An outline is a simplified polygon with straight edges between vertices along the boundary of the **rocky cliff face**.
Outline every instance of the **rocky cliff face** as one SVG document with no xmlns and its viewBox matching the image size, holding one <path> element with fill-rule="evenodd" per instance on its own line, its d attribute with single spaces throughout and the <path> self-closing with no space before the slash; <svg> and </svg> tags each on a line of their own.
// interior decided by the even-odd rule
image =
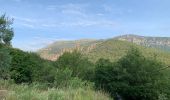
<svg viewBox="0 0 170 100">
<path fill-rule="evenodd" d="M 62 41 L 62 42 L 60 41 L 50 45 L 51 46 L 49 46 L 38 51 L 38 55 L 39 53 L 41 57 L 46 59 L 54 61 L 58 59 L 61 55 L 63 55 L 64 52 L 74 52 L 72 51 L 76 50 L 85 54 L 89 52 L 93 49 L 94 49 L 97 43 L 100 43 L 96 41 L 98 40 L 78 40 L 76 41 Z"/>
<path fill-rule="evenodd" d="M 104 42 L 105 41 L 107 41 L 107 39 L 105 40 L 94 40 L 86 39 L 88 40 L 84 40 L 66 41 L 59 41 L 52 44 L 48 46 L 47 47 L 40 50 L 37 52 L 39 53 L 41 57 L 46 59 L 55 61 L 56 60 L 65 52 L 74 52 L 72 51 L 77 50 L 85 54 L 87 54 L 92 51 L 92 50 L 96 48 L 97 45 Z M 147 37 L 143 36 L 133 35 L 129 34 L 131 35 L 124 35 L 113 38 L 110 40 L 116 40 L 125 41 L 137 44 L 143 46 L 148 47 L 155 48 L 170 52 L 170 38 L 166 37 Z M 107 46 L 107 47 L 103 49 L 108 49 L 111 47 Z M 114 45 L 109 45 L 112 46 Z"/>
<path fill-rule="evenodd" d="M 161 49 L 166 51 L 170 51 L 170 38 L 166 37 L 149 37 L 141 36 L 133 35 L 129 34 L 131 35 L 125 35 L 116 37 L 115 39 L 123 41 L 126 41 L 134 43 L 140 45 L 149 47 Z"/>
</svg>

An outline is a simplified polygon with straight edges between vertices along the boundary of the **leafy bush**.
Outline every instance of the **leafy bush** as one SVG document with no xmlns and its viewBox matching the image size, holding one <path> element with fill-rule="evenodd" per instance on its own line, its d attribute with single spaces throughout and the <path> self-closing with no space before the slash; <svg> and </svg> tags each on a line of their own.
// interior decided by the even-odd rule
<svg viewBox="0 0 170 100">
<path fill-rule="evenodd" d="M 66 52 L 61 56 L 59 58 L 56 62 L 56 63 L 58 67 L 58 68 L 63 69 L 67 68 L 71 70 L 72 72 L 72 76 L 74 77 L 78 77 L 82 79 L 91 80 L 93 79 L 93 75 L 94 67 L 93 63 L 92 63 L 85 57 L 80 53 L 77 51 L 73 51 L 72 53 L 68 52 Z"/>
<path fill-rule="evenodd" d="M 5 46 L 0 46 L 0 79 L 9 79 L 10 76 L 9 71 L 11 60 L 11 56 L 9 55 L 9 51 L 5 48 L 3 47 Z"/>
<path fill-rule="evenodd" d="M 122 58 L 116 63 L 112 63 L 107 60 L 99 60 L 96 66 L 97 66 L 95 74 L 95 84 L 97 88 L 100 88 L 105 90 L 106 91 L 110 92 L 110 93 L 113 97 L 117 97 L 120 96 L 126 100 L 157 100 L 159 95 L 159 93 L 163 93 L 168 94 L 166 93 L 168 92 L 163 89 L 169 88 L 165 81 L 166 81 L 166 75 L 162 74 L 165 72 L 160 70 L 166 66 L 155 59 L 152 59 L 146 58 L 135 48 L 133 48 L 129 51 L 128 51 L 127 55 Z M 162 83 L 165 82 L 164 84 Z"/>
<path fill-rule="evenodd" d="M 17 49 L 11 49 L 10 55 L 12 56 L 12 60 L 10 69 L 11 73 L 11 78 L 14 79 L 15 82 L 17 83 L 28 82 L 32 82 L 32 78 L 31 76 L 32 72 L 31 68 L 33 67 L 31 66 L 34 66 L 31 60 L 30 59 L 29 54 Z"/>
<path fill-rule="evenodd" d="M 66 68 L 67 69 L 63 69 L 57 70 L 55 78 L 54 85 L 57 87 L 68 87 L 69 83 L 69 82 L 72 78 L 72 71 Z"/>
<path fill-rule="evenodd" d="M 67 69 L 61 69 L 57 70 L 54 83 L 54 86 L 58 88 L 73 88 L 73 89 L 85 87 L 93 87 L 92 83 L 81 79 L 77 77 L 72 77 L 72 71 L 70 69 L 66 68 Z"/>
</svg>

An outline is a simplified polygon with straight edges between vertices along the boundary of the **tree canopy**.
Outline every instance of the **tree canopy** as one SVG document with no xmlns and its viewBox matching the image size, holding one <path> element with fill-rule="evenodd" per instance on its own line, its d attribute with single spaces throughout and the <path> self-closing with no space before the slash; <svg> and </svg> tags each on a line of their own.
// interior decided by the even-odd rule
<svg viewBox="0 0 170 100">
<path fill-rule="evenodd" d="M 162 94 L 169 94 L 165 89 L 169 88 L 168 84 L 164 83 L 167 78 L 167 76 L 164 71 L 159 71 L 159 69 L 166 67 L 166 66 L 158 61 L 154 58 L 146 58 L 142 55 L 138 49 L 134 48 L 132 48 L 127 54 L 126 56 L 122 57 L 119 61 L 115 63 L 111 63 L 110 61 L 102 59 L 97 62 L 96 66 L 95 77 L 95 81 L 96 87 L 104 89 L 106 91 L 110 92 L 113 97 L 117 97 L 118 95 L 125 99 L 126 100 L 157 100 L 161 93 Z"/>
<path fill-rule="evenodd" d="M 13 23 L 13 19 L 11 19 L 7 17 L 6 17 L 5 13 L 4 15 L 0 16 L 0 43 L 3 44 L 10 45 L 11 43 L 12 37 L 13 39 L 14 33 L 13 28 L 11 26 Z"/>
</svg>

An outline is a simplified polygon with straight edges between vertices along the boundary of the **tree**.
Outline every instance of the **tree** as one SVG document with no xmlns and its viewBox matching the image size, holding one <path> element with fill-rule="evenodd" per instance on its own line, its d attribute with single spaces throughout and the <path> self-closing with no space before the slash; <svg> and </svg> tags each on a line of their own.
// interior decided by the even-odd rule
<svg viewBox="0 0 170 100">
<path fill-rule="evenodd" d="M 26 53 L 20 50 L 16 49 L 11 49 L 10 54 L 12 57 L 11 65 L 10 70 L 11 78 L 14 79 L 15 82 L 18 83 L 31 83 L 32 81 L 32 68 L 35 66 L 33 62 L 30 58 L 29 53 Z"/>
<path fill-rule="evenodd" d="M 9 69 L 11 61 L 11 56 L 10 56 L 8 51 L 4 46 L 0 46 L 0 79 L 8 79 L 9 77 Z"/>
<path fill-rule="evenodd" d="M 89 60 L 80 53 L 77 51 L 73 51 L 72 53 L 66 52 L 61 56 L 59 58 L 56 62 L 58 67 L 62 69 L 68 68 L 69 69 L 73 71 L 72 74 L 73 77 L 78 77 L 84 79 L 90 79 L 88 80 L 92 79 L 92 76 L 94 68 L 93 66 L 94 66 Z"/>
<path fill-rule="evenodd" d="M 13 19 L 9 19 L 8 16 L 7 18 L 5 14 L 1 16 L 0 19 L 0 43 L 3 44 L 10 45 L 11 43 L 11 41 L 14 35 L 13 28 L 11 28 L 11 26 L 13 23 Z"/>
<path fill-rule="evenodd" d="M 0 78 L 4 79 L 8 79 L 10 77 L 9 74 L 9 69 L 11 61 L 11 55 L 10 57 L 9 52 L 6 46 L 7 45 L 9 46 L 11 41 L 14 34 L 13 29 L 11 27 L 13 20 L 14 19 L 9 19 L 5 14 L 1 16 L 0 17 Z"/>
<path fill-rule="evenodd" d="M 98 62 L 95 73 L 95 81 L 96 87 L 104 89 L 106 91 L 110 92 L 110 94 L 114 97 L 120 96 L 124 98 L 126 100 L 157 100 L 159 96 L 159 94 L 165 94 L 169 95 L 167 89 L 165 88 L 169 89 L 169 85 L 165 83 L 167 83 L 166 76 L 163 71 L 158 70 L 165 67 L 167 67 L 166 66 L 155 59 L 153 58 L 148 58 L 144 57 L 138 49 L 134 48 L 130 49 L 127 54 L 118 61 L 118 62 L 110 64 L 110 62 L 106 61 L 98 61 Z"/>
</svg>

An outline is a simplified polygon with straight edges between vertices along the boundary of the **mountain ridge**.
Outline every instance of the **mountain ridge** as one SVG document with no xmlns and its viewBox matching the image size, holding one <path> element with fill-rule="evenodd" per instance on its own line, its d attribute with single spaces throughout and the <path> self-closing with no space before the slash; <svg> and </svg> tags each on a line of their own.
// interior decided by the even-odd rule
<svg viewBox="0 0 170 100">
<path fill-rule="evenodd" d="M 102 57 L 105 58 L 114 59 L 112 60 L 118 59 L 123 55 L 124 55 L 127 50 L 132 46 L 134 46 L 142 49 L 147 52 L 147 50 L 157 54 L 160 55 L 164 55 L 164 56 L 168 55 L 169 57 L 166 57 L 164 58 L 168 58 L 170 61 L 169 56 L 170 58 L 170 53 L 168 53 L 170 50 L 170 39 L 169 37 L 163 38 L 165 37 L 149 37 L 136 35 L 128 34 L 126 35 L 118 36 L 113 38 L 96 40 L 87 39 L 85 40 L 65 41 L 61 41 L 55 42 L 52 44 L 38 51 L 38 54 L 43 58 L 55 61 L 56 60 L 65 52 L 71 52 L 74 50 L 78 50 L 83 53 L 83 54 L 88 56 L 91 60 L 95 61 L 100 58 Z M 114 55 L 115 58 L 111 57 Z M 160 58 L 163 59 L 163 57 Z M 122 53 L 119 53 L 120 52 Z"/>
<path fill-rule="evenodd" d="M 148 47 L 153 48 L 160 49 L 164 51 L 169 51 L 170 53 L 170 37 L 158 37 L 144 36 L 135 35 L 129 34 L 130 35 L 126 35 L 115 37 L 115 39 L 123 41 L 126 41 L 134 43 L 139 45 Z"/>
</svg>

